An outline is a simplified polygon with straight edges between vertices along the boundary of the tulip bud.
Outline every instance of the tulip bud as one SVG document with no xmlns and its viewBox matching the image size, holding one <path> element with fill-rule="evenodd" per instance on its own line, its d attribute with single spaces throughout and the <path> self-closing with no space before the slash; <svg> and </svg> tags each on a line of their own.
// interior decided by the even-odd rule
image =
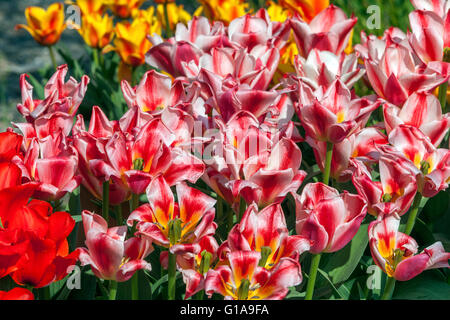
<svg viewBox="0 0 450 320">
<path fill-rule="evenodd" d="M 261 258 L 259 261 L 259 262 L 258 266 L 263 267 L 265 267 L 267 261 L 269 257 L 272 252 L 272 250 L 271 248 L 267 246 L 263 246 L 261 249 Z"/>
<path fill-rule="evenodd" d="M 177 243 L 180 240 L 181 236 L 181 219 L 176 219 L 174 220 L 170 220 L 168 225 L 169 235 L 169 240 L 171 245 L 173 245 Z"/>
<path fill-rule="evenodd" d="M 199 269 L 199 272 L 202 274 L 206 274 L 208 271 L 210 267 L 212 256 L 213 255 L 209 252 L 205 250 L 203 250 L 201 254 L 202 258 Z"/>
<path fill-rule="evenodd" d="M 248 279 L 244 279 L 239 287 L 237 292 L 237 296 L 238 300 L 247 300 L 248 298 L 248 294 L 250 286 L 250 282 Z"/>
</svg>

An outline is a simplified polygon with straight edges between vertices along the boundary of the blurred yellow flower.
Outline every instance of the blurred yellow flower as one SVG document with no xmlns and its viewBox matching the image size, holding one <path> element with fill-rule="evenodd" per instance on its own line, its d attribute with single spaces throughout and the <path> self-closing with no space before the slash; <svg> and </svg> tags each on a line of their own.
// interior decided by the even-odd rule
<svg viewBox="0 0 450 320">
<path fill-rule="evenodd" d="M 114 46 L 109 45 L 104 48 L 103 53 L 106 53 L 110 51 L 116 51 L 119 55 L 124 63 L 130 66 L 136 67 L 145 63 L 145 55 L 151 47 L 151 43 L 147 38 L 151 27 L 145 20 L 138 18 L 131 23 L 128 21 L 117 23 L 115 29 L 116 37 L 114 40 Z"/>
<path fill-rule="evenodd" d="M 168 18 L 169 22 L 169 26 L 170 30 L 174 30 L 177 24 L 181 22 L 185 24 L 193 18 L 186 10 L 185 12 L 183 5 L 178 5 L 175 3 L 167 3 Z M 157 19 L 161 22 L 164 29 L 166 29 L 166 21 L 164 11 L 165 4 L 159 4 L 156 9 Z"/>
<path fill-rule="evenodd" d="M 283 22 L 287 20 L 288 18 L 292 16 L 292 14 L 287 10 L 283 7 L 276 3 L 272 1 L 267 2 L 269 5 L 267 9 L 267 12 L 269 16 L 272 21 Z"/>
<path fill-rule="evenodd" d="M 131 17 L 133 11 L 140 8 L 139 7 L 146 1 L 144 0 L 104 0 L 107 2 L 108 6 L 112 11 L 115 15 L 123 19 L 127 19 L 127 18 Z"/>
<path fill-rule="evenodd" d="M 241 0 L 197 0 L 201 5 L 204 15 L 211 21 L 222 21 L 226 26 L 234 19 L 242 16 L 249 12 L 249 4 Z"/>
<path fill-rule="evenodd" d="M 323 10 L 329 6 L 329 0 L 278 0 L 279 5 L 287 9 L 293 13 L 297 13 L 308 23 L 319 13 Z"/>
<path fill-rule="evenodd" d="M 149 35 L 150 34 L 151 35 L 156 33 L 157 34 L 161 35 L 161 31 L 162 25 L 160 20 L 156 17 L 155 12 L 155 7 L 151 6 L 148 9 L 144 10 L 134 10 L 132 14 L 133 18 L 136 19 L 141 19 L 147 22 L 150 27 Z"/>
<path fill-rule="evenodd" d="M 82 15 L 100 14 L 100 15 L 104 13 L 106 6 L 105 0 L 76 0 L 76 2 L 75 3 L 71 1 L 67 1 L 67 3 L 71 4 L 75 4 L 80 8 Z"/>
<path fill-rule="evenodd" d="M 62 33 L 66 29 L 66 24 L 64 20 L 64 7 L 62 3 L 56 3 L 49 6 L 46 10 L 40 7 L 26 7 L 25 14 L 28 25 L 18 24 L 15 29 L 23 29 L 27 30 L 38 43 L 44 46 L 51 46 L 58 42 Z"/>
<path fill-rule="evenodd" d="M 114 35 L 114 31 L 113 18 L 107 15 L 106 13 L 103 17 L 99 14 L 92 14 L 88 15 L 85 15 L 82 20 L 82 26 L 78 31 L 83 38 L 86 44 L 90 46 L 90 47 L 102 49 L 111 41 Z"/>
</svg>

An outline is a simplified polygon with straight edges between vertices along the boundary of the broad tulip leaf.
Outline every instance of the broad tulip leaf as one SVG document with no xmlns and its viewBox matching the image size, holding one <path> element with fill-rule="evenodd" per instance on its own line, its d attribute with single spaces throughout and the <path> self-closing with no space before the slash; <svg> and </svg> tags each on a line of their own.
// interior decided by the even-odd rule
<svg viewBox="0 0 450 320">
<path fill-rule="evenodd" d="M 446 300 L 450 299 L 450 285 L 439 278 L 434 272 L 430 271 L 425 271 L 424 273 L 410 280 L 405 282 L 401 282 L 397 281 L 393 296 L 393 299 L 422 300 Z"/>
<path fill-rule="evenodd" d="M 348 244 L 342 249 L 333 254 L 329 257 L 328 262 L 322 269 L 327 273 L 334 284 L 342 283 L 348 279 L 356 268 L 368 244 L 368 223 L 363 223 L 357 233 L 350 243 Z"/>
</svg>

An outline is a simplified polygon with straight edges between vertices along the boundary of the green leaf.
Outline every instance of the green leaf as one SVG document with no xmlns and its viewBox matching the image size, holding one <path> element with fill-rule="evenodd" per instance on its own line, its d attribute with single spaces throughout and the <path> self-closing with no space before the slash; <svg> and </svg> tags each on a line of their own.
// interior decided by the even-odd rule
<svg viewBox="0 0 450 320">
<path fill-rule="evenodd" d="M 368 244 L 368 223 L 363 223 L 360 227 L 353 240 L 342 249 L 330 255 L 328 262 L 322 269 L 327 273 L 334 284 L 342 283 L 348 279 L 356 268 Z"/>
<path fill-rule="evenodd" d="M 440 280 L 441 277 L 437 276 L 435 272 L 427 271 L 422 274 L 408 281 L 402 282 L 397 281 L 395 290 L 393 295 L 393 299 L 422 300 L 446 300 L 450 299 L 450 285 L 444 281 Z"/>
</svg>

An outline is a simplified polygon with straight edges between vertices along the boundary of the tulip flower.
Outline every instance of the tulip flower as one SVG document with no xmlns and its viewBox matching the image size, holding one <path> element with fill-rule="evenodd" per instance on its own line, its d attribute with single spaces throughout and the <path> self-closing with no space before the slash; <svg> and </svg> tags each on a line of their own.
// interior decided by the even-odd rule
<svg viewBox="0 0 450 320">
<path fill-rule="evenodd" d="M 64 136 L 61 131 L 58 135 L 52 136 L 48 136 L 41 140 L 33 139 L 23 161 L 16 161 L 18 165 L 22 168 L 22 176 L 25 181 L 34 181 L 39 182 L 39 188 L 34 192 L 34 197 L 45 200 L 59 200 L 68 192 L 72 192 L 78 187 L 81 182 L 81 177 L 76 174 L 77 170 L 78 159 L 76 151 L 72 146 L 68 146 Z"/>
<path fill-rule="evenodd" d="M 17 287 L 7 291 L 0 291 L 0 300 L 34 300 L 34 296 L 32 292 L 27 289 L 18 287 Z"/>
<path fill-rule="evenodd" d="M 208 196 L 197 190 L 189 187 L 184 183 L 180 183 L 176 185 L 178 203 L 175 203 L 173 193 L 164 178 L 160 177 L 154 179 L 147 188 L 147 196 L 149 203 L 139 207 L 139 208 L 131 213 L 127 221 L 128 225 L 132 226 L 134 221 L 138 222 L 136 227 L 138 235 L 150 240 L 158 245 L 169 248 L 173 254 L 173 248 L 177 244 L 179 250 L 196 242 L 203 237 L 213 235 L 217 226 L 213 221 L 214 217 L 214 205 L 216 201 Z"/>
<path fill-rule="evenodd" d="M 334 81 L 338 77 L 349 89 L 364 75 L 365 71 L 357 67 L 357 55 L 355 54 L 348 55 L 342 54 L 338 56 L 330 52 L 314 49 L 310 51 L 307 60 L 300 56 L 295 57 L 295 66 L 297 74 L 302 81 L 309 85 L 315 90 L 322 86 L 326 90 Z"/>
<path fill-rule="evenodd" d="M 23 232 L 19 229 L 12 230 L 8 229 L 2 229 L 0 232 L 0 279 L 19 269 L 23 263 L 23 257 L 26 253 L 29 243 L 29 241 L 23 237 Z"/>
<path fill-rule="evenodd" d="M 400 218 L 395 214 L 385 216 L 380 216 L 377 220 L 372 222 L 369 227 L 369 244 L 374 261 L 388 276 L 400 281 L 408 281 L 421 273 L 425 270 L 436 268 L 449 268 L 448 260 L 450 259 L 450 253 L 445 252 L 441 242 L 437 242 L 423 250 L 420 254 L 416 254 L 418 250 L 418 246 L 415 240 L 411 237 L 398 231 L 400 223 Z"/>
<path fill-rule="evenodd" d="M 48 286 L 51 282 L 63 279 L 67 274 L 68 267 L 74 265 L 78 258 L 78 252 L 69 253 L 67 238 L 75 226 L 75 222 L 67 212 L 53 212 L 53 208 L 46 201 L 34 200 L 28 203 L 30 196 L 36 188 L 36 184 L 25 184 L 12 188 L 0 190 L 0 204 L 9 208 L 1 216 L 3 227 L 8 231 L 3 231 L 2 238 L 9 232 L 8 241 L 13 245 L 5 251 L 6 248 L 2 248 L 2 256 L 7 255 L 14 261 L 13 252 L 19 249 L 24 251 L 16 265 L 9 269 L 11 277 L 18 285 L 28 285 L 38 288 Z M 25 249 L 22 247 L 27 244 Z"/>
<path fill-rule="evenodd" d="M 92 270 L 97 277 L 102 279 L 123 282 L 129 280 L 136 271 L 143 269 L 149 271 L 151 270 L 151 265 L 143 259 L 152 252 L 153 248 L 150 242 L 144 239 L 134 237 L 125 240 L 127 230 L 127 226 L 108 228 L 107 222 L 100 216 L 85 210 L 82 213 L 83 223 L 86 239 L 85 243 L 87 248 L 78 248 L 79 258 L 82 265 L 91 265 Z"/>
<path fill-rule="evenodd" d="M 330 171 L 330 176 L 340 182 L 345 182 L 351 179 L 355 168 L 353 159 L 363 160 L 366 164 L 378 161 L 380 155 L 377 147 L 381 145 L 388 145 L 388 138 L 378 129 L 373 127 L 367 127 L 357 133 L 353 134 L 339 143 L 333 144 L 333 148 Z M 321 171 L 324 172 L 327 147 L 326 142 L 318 141 L 306 136 L 306 142 L 313 148 L 316 161 Z"/>
<path fill-rule="evenodd" d="M 333 5 L 330 5 L 311 20 L 309 24 L 298 18 L 294 18 L 290 20 L 291 25 L 296 40 L 297 46 L 301 55 L 306 58 L 312 49 L 317 49 L 323 51 L 329 51 L 337 55 L 341 54 L 347 46 L 350 39 L 351 31 L 357 21 L 357 18 L 347 18 L 346 14 L 339 8 Z"/>
<path fill-rule="evenodd" d="M 350 242 L 357 232 L 367 212 L 367 205 L 363 197 L 349 193 L 345 191 L 341 195 L 337 190 L 322 183 L 309 183 L 303 190 L 301 195 L 293 194 L 296 202 L 296 230 L 298 234 L 312 241 L 310 252 L 314 254 L 318 254 L 322 252 L 334 252 L 341 249 Z"/>
<path fill-rule="evenodd" d="M 424 68 L 416 63 L 414 59 L 413 54 L 409 48 L 401 44 L 391 44 L 387 41 L 385 51 L 378 57 L 372 56 L 365 60 L 365 65 L 368 78 L 374 90 L 380 97 L 393 104 L 399 106 L 405 103 L 409 96 L 416 92 L 427 92 L 434 89 L 446 81 L 448 79 L 430 68 Z"/>
<path fill-rule="evenodd" d="M 307 173 L 299 169 L 301 161 L 301 151 L 290 138 L 281 135 L 269 137 L 270 133 L 261 128 L 256 118 L 248 112 L 241 111 L 234 114 L 227 123 L 220 122 L 220 136 L 214 141 L 205 147 L 203 157 L 207 166 L 203 180 L 219 195 L 237 210 L 240 196 L 250 205 L 254 200 L 261 208 L 275 202 L 281 202 L 288 193 L 297 190 Z"/>
<path fill-rule="evenodd" d="M 300 284 L 302 280 L 300 266 L 298 262 L 290 258 L 282 258 L 278 264 L 270 271 L 265 268 L 258 266 L 262 255 L 258 252 L 252 251 L 237 251 L 229 253 L 228 258 L 229 265 L 221 265 L 208 272 L 205 282 L 205 292 L 210 298 L 214 292 L 220 294 L 227 300 L 282 300 L 288 293 L 288 288 Z"/>
<path fill-rule="evenodd" d="M 80 9 L 83 15 L 84 16 L 88 16 L 93 14 L 95 15 L 97 14 L 102 15 L 104 12 L 106 8 L 106 2 L 108 1 L 102 0 L 76 0 L 76 4 Z"/>
<path fill-rule="evenodd" d="M 297 261 L 300 255 L 304 252 L 309 250 L 311 245 L 310 240 L 302 236 L 296 235 L 289 235 L 283 211 L 280 204 L 274 204 L 265 208 L 258 213 L 258 209 L 256 205 L 252 204 L 246 210 L 239 224 L 235 225 L 229 233 L 227 241 L 222 244 L 219 250 L 221 256 L 237 251 L 256 251 L 261 253 L 261 260 L 259 262 L 259 266 L 270 270 L 274 267 L 284 258 L 291 258 Z"/>
<path fill-rule="evenodd" d="M 416 175 L 418 190 L 424 197 L 433 197 L 439 192 L 448 188 L 448 182 L 450 178 L 450 150 L 446 149 L 436 149 L 428 138 L 416 127 L 402 125 L 390 132 L 389 141 L 408 161 L 412 174 Z"/>
<path fill-rule="evenodd" d="M 373 96 L 361 98 L 353 99 L 350 91 L 341 80 L 337 79 L 330 86 L 321 98 L 321 100 L 315 99 L 311 100 L 311 96 L 306 99 L 301 98 L 299 104 L 299 116 L 307 135 L 316 140 L 334 143 L 339 143 L 356 131 L 364 126 L 368 119 L 372 111 L 376 109 L 380 105 L 380 101 Z"/>
<path fill-rule="evenodd" d="M 81 28 L 79 30 L 80 35 L 82 36 L 86 44 L 93 48 L 103 49 L 107 45 L 109 44 L 113 37 L 114 33 L 113 18 L 106 14 L 103 16 L 96 14 L 91 14 L 83 17 Z"/>
<path fill-rule="evenodd" d="M 9 161 L 15 156 L 20 154 L 21 147 L 23 139 L 23 137 L 16 133 L 7 131 L 0 133 L 0 161 Z"/>
<path fill-rule="evenodd" d="M 25 10 L 25 14 L 28 25 L 18 24 L 15 29 L 20 29 L 22 28 L 28 31 L 38 43 L 44 46 L 51 46 L 58 42 L 62 33 L 66 29 L 66 24 L 64 20 L 64 7 L 62 3 L 54 3 L 47 8 L 47 10 L 39 7 L 29 7 Z"/>
<path fill-rule="evenodd" d="M 130 109 L 131 107 L 137 106 L 144 112 L 159 112 L 169 106 L 173 106 L 178 102 L 180 97 L 184 94 L 184 89 L 180 82 L 175 82 L 172 86 L 172 81 L 170 77 L 152 70 L 145 73 L 139 84 L 136 88 L 132 88 L 130 84 L 125 80 L 122 81 L 121 86 L 124 97 Z"/>
<path fill-rule="evenodd" d="M 450 46 L 450 14 L 446 20 L 445 20 L 433 11 L 415 10 L 409 14 L 409 19 L 411 28 L 411 32 L 408 36 L 411 46 L 420 59 L 425 63 L 428 63 L 432 61 L 443 61 L 444 49 Z"/>
<path fill-rule="evenodd" d="M 391 104 L 384 104 L 383 108 L 386 130 L 388 134 L 398 127 L 403 124 L 413 126 L 420 129 L 425 135 L 429 137 L 433 145 L 438 147 L 448 131 L 450 127 L 450 113 L 443 115 L 442 110 L 439 100 L 431 93 L 421 93 L 414 93 L 409 97 L 401 108 L 395 106 Z"/>
<path fill-rule="evenodd" d="M 122 62 L 129 66 L 136 67 L 143 64 L 145 61 L 145 55 L 152 46 L 146 35 L 151 32 L 151 27 L 144 19 L 136 19 L 131 23 L 127 21 L 116 23 L 115 30 L 116 37 L 114 40 L 114 46 L 106 46 L 103 51 L 103 53 L 111 51 L 116 51 L 121 58 Z"/>
<path fill-rule="evenodd" d="M 55 112 L 61 112 L 71 117 L 74 117 L 83 100 L 87 90 L 87 86 L 90 80 L 85 74 L 79 82 L 71 76 L 68 81 L 65 80 L 68 70 L 68 65 L 61 65 L 45 85 L 44 90 L 44 101 L 33 99 L 33 88 L 26 80 L 27 75 L 23 74 L 20 78 L 20 83 L 22 95 L 22 103 L 17 105 L 18 111 L 26 118 L 29 123 L 33 123 L 38 118 L 42 116 L 53 117 Z"/>
<path fill-rule="evenodd" d="M 202 10 L 203 14 L 211 21 L 220 21 L 227 25 L 233 20 L 246 14 L 248 11 L 249 4 L 244 1 L 240 0 L 199 0 Z"/>
<path fill-rule="evenodd" d="M 145 1 L 146 0 L 109 0 L 107 4 L 108 4 L 108 6 L 114 14 L 115 15 L 123 19 L 127 19 L 131 16 L 133 11 L 137 10 Z"/>
<path fill-rule="evenodd" d="M 176 262 L 182 274 L 184 283 L 186 284 L 186 289 L 185 300 L 204 289 L 205 279 L 207 273 L 210 269 L 217 259 L 217 251 L 219 246 L 213 236 L 203 236 L 198 242 L 187 245 L 177 245 L 172 246 L 171 250 L 176 256 Z M 167 268 L 168 262 L 168 251 L 162 251 L 160 257 L 161 263 L 165 269 Z"/>
<path fill-rule="evenodd" d="M 450 5 L 448 1 L 444 0 L 439 0 L 435 1 L 431 0 L 410 0 L 415 9 L 420 10 L 431 11 L 435 13 L 439 16 L 444 18 L 447 14 L 449 9 L 450 9 Z"/>
<path fill-rule="evenodd" d="M 415 176 L 411 174 L 410 168 L 399 162 L 398 156 L 389 156 L 389 154 L 383 153 L 378 160 L 380 176 L 380 181 L 373 181 L 370 173 L 363 163 L 357 163 L 355 171 L 352 178 L 353 183 L 358 192 L 367 202 L 369 214 L 376 216 L 383 214 L 388 214 L 395 213 L 401 216 L 408 211 L 416 194 L 417 186 Z"/>
<path fill-rule="evenodd" d="M 312 0 L 280 0 L 279 3 L 280 6 L 290 11 L 290 12 L 299 14 L 301 18 L 309 24 L 313 18 L 329 6 L 329 0 L 320 0 L 316 1 Z"/>
</svg>

